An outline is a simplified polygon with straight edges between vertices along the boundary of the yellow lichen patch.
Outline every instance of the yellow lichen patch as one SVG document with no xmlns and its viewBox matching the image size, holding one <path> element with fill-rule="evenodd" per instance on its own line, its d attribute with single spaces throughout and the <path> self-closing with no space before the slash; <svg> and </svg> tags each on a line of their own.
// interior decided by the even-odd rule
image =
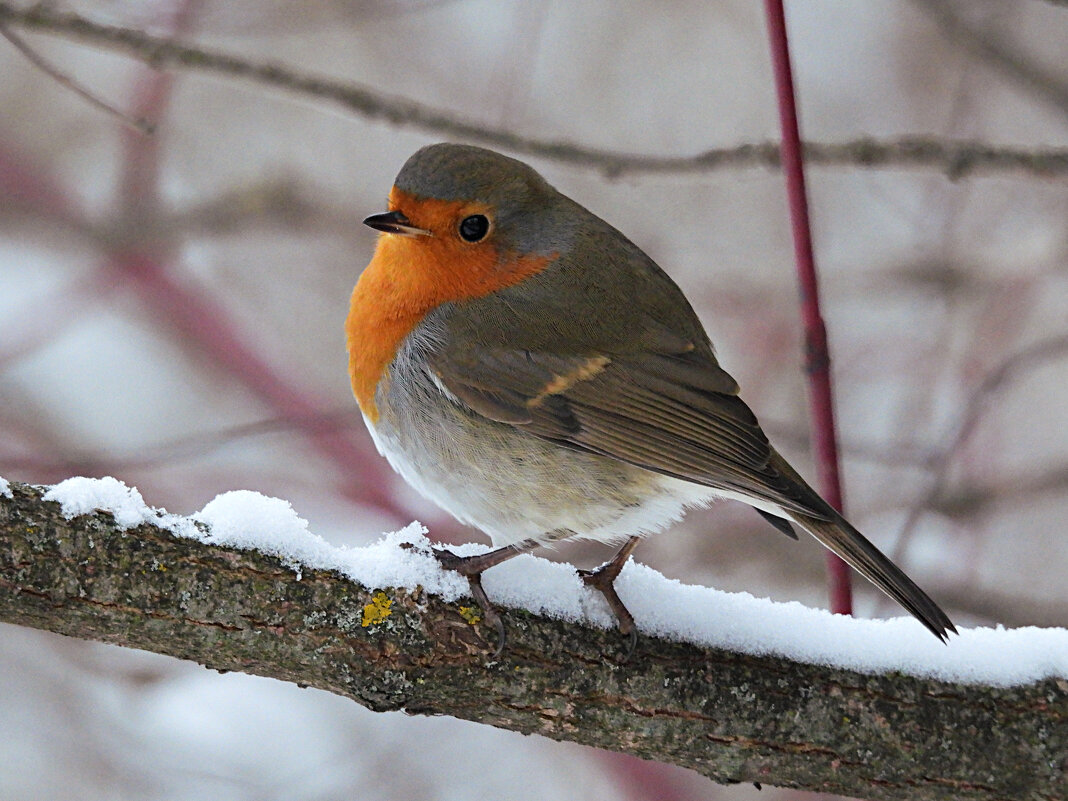
<svg viewBox="0 0 1068 801">
<path fill-rule="evenodd" d="M 362 618 L 361 623 L 362 627 L 367 627 L 379 624 L 385 621 L 391 614 L 392 600 L 387 597 L 384 592 L 378 591 L 372 597 L 371 602 L 364 606 L 362 613 Z"/>
<path fill-rule="evenodd" d="M 459 611 L 462 618 L 471 625 L 475 625 L 481 621 L 480 609 L 474 607 L 460 606 Z"/>
</svg>

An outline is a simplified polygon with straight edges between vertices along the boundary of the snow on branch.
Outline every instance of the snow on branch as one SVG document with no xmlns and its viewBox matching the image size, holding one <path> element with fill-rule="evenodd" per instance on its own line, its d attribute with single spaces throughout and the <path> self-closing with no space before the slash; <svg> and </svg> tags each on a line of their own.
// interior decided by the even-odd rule
<svg viewBox="0 0 1068 801">
<path fill-rule="evenodd" d="M 690 767 L 719 782 L 756 782 L 880 799 L 1062 799 L 1068 787 L 1068 631 L 1060 629 L 970 629 L 944 647 L 908 620 L 863 621 L 672 582 L 647 568 L 630 564 L 619 584 L 643 631 L 635 656 L 621 663 L 622 642 L 605 612 L 566 566 L 528 557 L 486 574 L 487 591 L 504 609 L 510 642 L 500 662 L 486 663 L 494 647 L 457 577 L 439 570 L 418 524 L 365 548 L 337 549 L 309 532 L 287 503 L 244 491 L 221 496 L 189 519 L 146 507 L 137 492 L 112 479 L 73 479 L 49 489 L 0 480 L 0 621 L 171 655 L 213 668 L 267 676 L 344 695 L 373 710 L 448 715 Z"/>
<path fill-rule="evenodd" d="M 748 143 L 679 156 L 617 152 L 564 141 L 527 137 L 506 129 L 478 124 L 444 109 L 433 108 L 411 100 L 378 92 L 365 86 L 307 73 L 279 63 L 258 62 L 223 52 L 134 29 L 109 25 L 41 3 L 25 7 L 0 0 L 0 28 L 12 28 L 63 37 L 141 60 L 156 69 L 180 69 L 240 79 L 286 91 L 302 97 L 329 101 L 361 117 L 415 129 L 440 137 L 473 142 L 522 154 L 594 169 L 611 177 L 641 173 L 691 174 L 729 168 L 778 167 L 780 157 L 779 145 L 774 142 Z M 1068 150 L 1061 148 L 1026 148 L 993 146 L 981 142 L 948 140 L 914 135 L 885 141 L 865 138 L 839 143 L 804 143 L 805 162 L 810 165 L 835 166 L 925 168 L 939 170 L 954 180 L 979 172 L 1012 172 L 1047 178 L 1068 176 Z"/>
</svg>

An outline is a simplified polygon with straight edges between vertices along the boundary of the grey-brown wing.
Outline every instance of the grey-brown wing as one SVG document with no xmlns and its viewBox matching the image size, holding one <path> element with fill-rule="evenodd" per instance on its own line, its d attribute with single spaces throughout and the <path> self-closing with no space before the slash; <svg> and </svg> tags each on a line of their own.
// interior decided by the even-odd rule
<svg viewBox="0 0 1068 801">
<path fill-rule="evenodd" d="M 569 356 L 515 349 L 491 348 L 460 358 L 439 352 L 430 363 L 440 383 L 472 410 L 488 418 L 518 427 L 530 434 L 618 459 L 659 473 L 760 499 L 784 508 L 822 519 L 825 515 L 823 502 L 806 486 L 785 475 L 771 463 L 772 450 L 753 413 L 736 394 L 737 385 L 709 353 L 688 346 L 673 353 L 643 351 L 638 354 L 589 354 Z"/>
</svg>

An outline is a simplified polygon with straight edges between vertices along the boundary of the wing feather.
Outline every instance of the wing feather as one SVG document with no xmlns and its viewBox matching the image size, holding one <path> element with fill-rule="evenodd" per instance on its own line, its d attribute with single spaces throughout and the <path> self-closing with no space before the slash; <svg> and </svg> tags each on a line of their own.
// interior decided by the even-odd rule
<svg viewBox="0 0 1068 801">
<path fill-rule="evenodd" d="M 471 410 L 490 419 L 516 426 L 532 435 L 585 449 L 666 475 L 741 494 L 825 520 L 825 506 L 806 485 L 794 482 L 771 464 L 772 449 L 752 412 L 736 394 L 737 385 L 710 355 L 641 353 L 635 358 L 627 354 L 587 353 L 567 356 L 519 349 L 491 348 L 458 363 L 439 352 L 431 362 L 438 381 Z"/>
</svg>

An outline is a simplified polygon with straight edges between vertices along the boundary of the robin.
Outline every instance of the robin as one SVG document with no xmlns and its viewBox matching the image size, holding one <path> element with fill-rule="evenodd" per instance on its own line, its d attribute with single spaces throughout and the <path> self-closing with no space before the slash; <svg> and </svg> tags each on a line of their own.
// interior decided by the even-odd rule
<svg viewBox="0 0 1068 801">
<path fill-rule="evenodd" d="M 738 383 L 719 365 L 707 334 L 680 288 L 643 252 L 616 229 L 558 191 L 525 163 L 479 147 L 440 143 L 419 149 L 403 166 L 390 193 L 388 210 L 363 220 L 380 233 L 373 258 L 355 286 L 346 325 L 351 384 L 376 447 L 409 484 L 459 519 L 488 533 L 495 550 L 463 558 L 445 550 L 434 551 L 443 565 L 468 577 L 472 593 L 504 645 L 504 627 L 481 587 L 481 572 L 512 557 L 550 543 L 578 537 L 623 545 L 608 563 L 581 576 L 603 594 L 634 648 L 634 620 L 614 590 L 613 582 L 641 538 L 678 520 L 686 510 L 724 497 L 749 504 L 778 530 L 797 540 L 794 525 L 806 531 L 894 599 L 944 642 L 955 628 L 944 612 L 907 576 L 814 491 L 771 445 L 750 408 L 738 396 Z"/>
</svg>

